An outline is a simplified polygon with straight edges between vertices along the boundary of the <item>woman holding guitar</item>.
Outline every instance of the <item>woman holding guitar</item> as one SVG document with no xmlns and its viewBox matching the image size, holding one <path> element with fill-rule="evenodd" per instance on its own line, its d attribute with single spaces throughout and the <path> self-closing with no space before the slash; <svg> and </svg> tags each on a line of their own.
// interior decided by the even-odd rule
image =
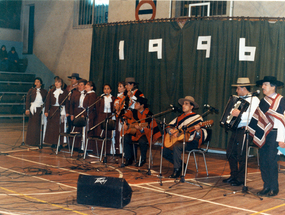
<svg viewBox="0 0 285 215">
<path fill-rule="evenodd" d="M 192 96 L 187 96 L 178 100 L 178 104 L 182 105 L 183 114 L 171 121 L 166 129 L 167 132 L 164 143 L 165 147 L 164 148 L 163 157 L 170 162 L 174 164 L 174 170 L 172 174 L 168 178 L 176 178 L 180 177 L 182 169 L 182 163 L 181 156 L 183 149 L 183 145 L 184 133 L 183 128 L 187 128 L 186 132 L 187 132 L 185 137 L 186 141 L 185 150 L 189 151 L 193 149 L 197 149 L 207 137 L 207 133 L 206 129 L 201 128 L 200 124 L 203 120 L 199 114 L 192 112 L 193 109 L 199 108 L 199 105 L 197 104 Z"/>
</svg>

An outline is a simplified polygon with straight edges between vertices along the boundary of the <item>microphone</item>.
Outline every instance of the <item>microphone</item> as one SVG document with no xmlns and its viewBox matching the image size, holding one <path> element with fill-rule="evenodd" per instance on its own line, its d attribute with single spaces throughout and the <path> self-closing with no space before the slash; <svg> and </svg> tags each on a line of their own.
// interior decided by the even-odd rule
<svg viewBox="0 0 285 215">
<path fill-rule="evenodd" d="M 55 86 L 53 83 L 49 88 L 49 89 L 53 89 Z"/>
<path fill-rule="evenodd" d="M 103 97 L 106 95 L 108 95 L 103 93 L 100 97 L 102 98 Z"/>
<path fill-rule="evenodd" d="M 181 113 L 183 112 L 182 108 L 174 106 L 175 105 L 170 104 L 170 108 L 171 107 L 173 111 Z"/>
<path fill-rule="evenodd" d="M 256 96 L 260 94 L 260 90 L 256 90 L 257 91 L 250 93 L 253 95 L 251 96 Z"/>
<path fill-rule="evenodd" d="M 215 111 L 213 112 L 217 113 L 219 112 L 219 110 L 213 107 L 208 104 L 204 104 L 204 108 L 205 107 L 211 110 L 211 111 Z"/>
</svg>

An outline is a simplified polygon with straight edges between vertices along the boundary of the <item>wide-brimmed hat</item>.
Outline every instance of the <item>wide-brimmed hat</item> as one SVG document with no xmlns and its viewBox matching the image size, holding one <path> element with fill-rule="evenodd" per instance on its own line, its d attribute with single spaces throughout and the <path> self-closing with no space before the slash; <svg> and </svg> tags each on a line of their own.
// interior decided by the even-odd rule
<svg viewBox="0 0 285 215">
<path fill-rule="evenodd" d="M 200 107 L 199 106 L 198 104 L 197 104 L 192 96 L 187 96 L 184 98 L 180 98 L 178 101 L 179 104 L 182 105 L 184 104 L 184 101 L 188 101 L 193 105 L 195 109 Z"/>
<path fill-rule="evenodd" d="M 232 84 L 232 87 L 245 86 L 254 86 L 257 84 L 251 84 L 249 78 L 247 77 L 241 77 L 237 79 L 237 84 Z"/>
<path fill-rule="evenodd" d="M 135 101 L 140 103 L 141 105 L 144 104 L 145 109 L 148 105 L 147 106 L 148 99 L 143 97 L 138 97 Z"/>
<path fill-rule="evenodd" d="M 133 77 L 127 77 L 126 79 L 125 77 L 125 81 L 126 85 L 128 83 L 136 83 L 135 78 Z"/>
<path fill-rule="evenodd" d="M 282 82 L 277 80 L 276 77 L 272 76 L 265 76 L 263 80 L 256 81 L 257 86 L 258 85 L 261 85 L 265 82 L 269 82 L 274 85 L 278 86 L 282 86 L 285 84 Z"/>
<path fill-rule="evenodd" d="M 74 77 L 78 80 L 82 79 L 80 78 L 78 73 L 72 73 L 72 75 L 67 77 L 70 78 Z"/>
</svg>

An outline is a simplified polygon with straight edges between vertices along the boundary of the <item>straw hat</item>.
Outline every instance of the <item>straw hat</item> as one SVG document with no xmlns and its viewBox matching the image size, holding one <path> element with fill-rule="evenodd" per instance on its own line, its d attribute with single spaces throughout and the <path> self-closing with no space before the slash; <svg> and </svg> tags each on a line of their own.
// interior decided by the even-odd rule
<svg viewBox="0 0 285 215">
<path fill-rule="evenodd" d="M 232 84 L 232 87 L 245 86 L 254 86 L 257 84 L 251 84 L 249 78 L 247 77 L 242 77 L 237 79 L 237 84 Z"/>
<path fill-rule="evenodd" d="M 178 101 L 179 104 L 182 105 L 183 105 L 184 101 L 189 101 L 191 105 L 192 104 L 196 110 L 198 107 L 199 109 L 199 105 L 197 104 L 192 96 L 187 96 L 184 98 L 180 98 Z"/>
</svg>

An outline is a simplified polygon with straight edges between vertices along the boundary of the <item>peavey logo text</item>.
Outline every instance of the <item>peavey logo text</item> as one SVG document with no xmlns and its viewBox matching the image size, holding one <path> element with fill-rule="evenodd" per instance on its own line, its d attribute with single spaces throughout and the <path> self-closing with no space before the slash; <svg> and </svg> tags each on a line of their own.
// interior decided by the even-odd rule
<svg viewBox="0 0 285 215">
<path fill-rule="evenodd" d="M 101 177 L 103 178 L 96 178 L 96 181 L 95 179 L 94 184 L 98 183 L 103 184 L 105 184 L 107 181 L 106 177 Z"/>
</svg>

